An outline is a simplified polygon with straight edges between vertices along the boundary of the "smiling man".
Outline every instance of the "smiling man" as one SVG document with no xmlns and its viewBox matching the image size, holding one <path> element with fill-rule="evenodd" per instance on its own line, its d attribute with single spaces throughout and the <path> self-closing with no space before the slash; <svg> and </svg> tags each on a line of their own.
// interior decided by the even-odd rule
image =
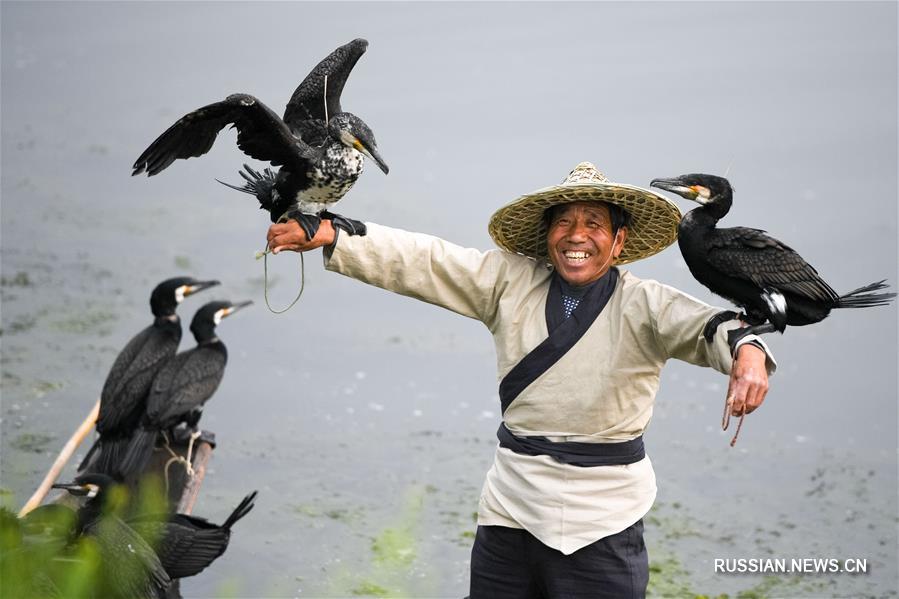
<svg viewBox="0 0 899 599">
<path fill-rule="evenodd" d="M 774 362 L 757 336 L 744 336 L 734 348 L 728 346 L 726 332 L 740 324 L 733 320 L 719 327 L 710 343 L 703 336 L 704 327 L 721 311 L 657 281 L 641 280 L 616 266 L 651 256 L 675 241 L 680 212 L 669 200 L 649 190 L 608 181 L 591 163 L 580 163 L 562 183 L 524 196 L 495 212 L 489 224 L 490 235 L 501 249 L 484 252 L 460 247 L 434 237 L 368 223 L 366 235 L 338 235 L 326 220 L 311 242 L 295 222 L 272 225 L 267 236 L 272 250 L 304 251 L 325 246 L 325 267 L 370 284 L 428 302 L 482 321 L 494 336 L 502 414 L 494 463 L 487 474 L 478 507 L 478 529 L 471 555 L 471 598 L 590 597 L 644 597 L 648 580 L 648 559 L 643 540 L 642 519 L 656 498 L 655 476 L 641 437 L 651 417 L 662 365 L 671 357 L 731 374 L 728 396 L 733 416 L 751 412 L 762 403 Z"/>
</svg>

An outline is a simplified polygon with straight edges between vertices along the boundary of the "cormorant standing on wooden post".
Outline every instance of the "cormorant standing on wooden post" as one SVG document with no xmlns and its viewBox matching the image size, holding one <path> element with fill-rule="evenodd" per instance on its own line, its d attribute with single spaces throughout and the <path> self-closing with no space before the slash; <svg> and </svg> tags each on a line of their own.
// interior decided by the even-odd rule
<svg viewBox="0 0 899 599">
<path fill-rule="evenodd" d="M 222 319 L 251 304 L 252 300 L 235 304 L 228 301 L 213 301 L 202 306 L 193 317 L 190 328 L 197 343 L 196 347 L 173 356 L 161 367 L 153 381 L 147 400 L 147 407 L 139 427 L 135 431 L 124 457 L 124 468 L 130 472 L 141 472 L 151 458 L 158 434 L 172 429 L 184 422 L 190 428 L 195 429 L 202 413 L 203 406 L 216 390 L 223 377 L 227 360 L 227 348 L 216 334 L 216 327 Z M 186 460 L 189 469 L 193 442 L 200 433 L 194 433 L 191 437 Z"/>
<path fill-rule="evenodd" d="M 741 317 L 753 326 L 731 331 L 729 338 L 732 347 L 743 335 L 785 331 L 785 326 L 802 326 L 822 321 L 834 308 L 862 308 L 889 304 L 896 293 L 875 293 L 888 287 L 882 280 L 841 295 L 837 294 L 799 254 L 785 244 L 767 235 L 765 231 L 746 227 L 716 228 L 717 223 L 728 213 L 732 203 L 732 187 L 726 178 L 705 174 L 688 174 L 674 178 L 653 180 L 650 184 L 701 204 L 684 216 L 678 227 L 678 242 L 685 261 L 694 277 L 714 293 L 731 301 L 745 310 L 745 316 Z M 715 332 L 707 327 L 707 338 Z"/>
<path fill-rule="evenodd" d="M 91 466 L 92 470 L 121 478 L 132 476 L 134 472 L 121 470 L 121 462 L 132 432 L 139 423 L 145 411 L 147 395 L 152 381 L 162 364 L 176 353 L 182 334 L 180 319 L 175 311 L 184 298 L 219 284 L 217 280 L 199 281 L 191 277 L 176 277 L 160 282 L 151 293 L 150 305 L 154 320 L 152 324 L 141 331 L 130 340 L 118 355 L 107 377 L 102 390 L 99 414 L 96 427 L 100 437 L 79 466 L 79 470 L 86 469 L 95 450 L 100 452 Z"/>
<path fill-rule="evenodd" d="M 234 94 L 219 102 L 210 104 L 185 115 L 155 140 L 134 163 L 132 176 L 146 172 L 150 177 L 164 170 L 176 159 L 201 156 L 210 150 L 219 131 L 227 125 L 233 125 L 238 131 L 237 145 L 246 155 L 281 167 L 277 174 L 267 169 L 261 174 L 248 167 L 242 175 L 248 183 L 242 187 L 229 186 L 256 196 L 262 208 L 270 212 L 272 222 L 292 217 L 301 224 L 309 239 L 313 239 L 322 217 L 331 218 L 335 225 L 352 234 L 364 234 L 364 224 L 326 211 L 347 193 L 362 172 L 364 155 L 372 159 L 386 175 L 389 169 L 379 154 L 373 133 L 361 119 L 340 109 L 340 95 L 350 72 L 367 47 L 367 40 L 357 39 L 338 48 L 316 66 L 295 91 L 287 105 L 283 119 L 256 98 L 247 94 Z"/>
</svg>

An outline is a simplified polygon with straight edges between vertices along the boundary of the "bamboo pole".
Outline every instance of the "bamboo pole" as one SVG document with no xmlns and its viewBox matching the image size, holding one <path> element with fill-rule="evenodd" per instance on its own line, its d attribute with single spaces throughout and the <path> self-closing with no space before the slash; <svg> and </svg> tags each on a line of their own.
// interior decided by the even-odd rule
<svg viewBox="0 0 899 599">
<path fill-rule="evenodd" d="M 45 477 L 35 492 L 22 508 L 17 516 L 21 518 L 40 505 L 65 466 L 78 447 L 93 428 L 98 418 L 100 405 L 99 398 L 88 416 L 79 426 L 63 448 Z"/>
</svg>

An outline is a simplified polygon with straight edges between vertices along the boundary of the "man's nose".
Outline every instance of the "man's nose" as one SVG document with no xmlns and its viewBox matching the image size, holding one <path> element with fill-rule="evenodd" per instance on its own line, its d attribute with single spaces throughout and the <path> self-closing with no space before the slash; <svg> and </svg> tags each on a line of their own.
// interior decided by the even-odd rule
<svg viewBox="0 0 899 599">
<path fill-rule="evenodd" d="M 584 223 L 576 222 L 569 227 L 568 233 L 568 238 L 573 241 L 581 241 L 586 240 L 587 236 L 587 229 Z"/>
</svg>

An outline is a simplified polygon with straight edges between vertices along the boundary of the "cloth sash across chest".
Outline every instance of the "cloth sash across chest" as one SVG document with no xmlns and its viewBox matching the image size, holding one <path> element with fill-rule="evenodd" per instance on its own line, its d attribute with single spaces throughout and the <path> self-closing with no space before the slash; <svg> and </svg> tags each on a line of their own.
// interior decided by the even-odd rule
<svg viewBox="0 0 899 599">
<path fill-rule="evenodd" d="M 613 267 L 588 290 L 569 317 L 565 317 L 562 301 L 562 287 L 564 283 L 555 272 L 552 277 L 545 309 L 548 337 L 518 362 L 500 382 L 499 392 L 503 414 L 519 394 L 551 367 L 578 342 L 592 325 L 610 299 L 616 287 L 619 275 L 617 269 Z M 644 458 L 645 454 L 642 436 L 626 442 L 610 443 L 554 442 L 542 436 L 516 436 L 501 422 L 497 435 L 501 446 L 518 453 L 529 455 L 548 455 L 563 463 L 584 467 L 632 464 Z"/>
</svg>

